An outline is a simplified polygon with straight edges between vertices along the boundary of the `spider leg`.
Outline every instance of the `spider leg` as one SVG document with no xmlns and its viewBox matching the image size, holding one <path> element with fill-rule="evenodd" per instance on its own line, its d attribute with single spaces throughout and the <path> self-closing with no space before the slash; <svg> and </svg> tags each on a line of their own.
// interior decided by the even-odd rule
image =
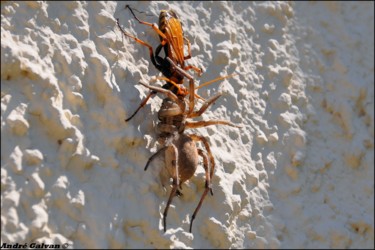
<svg viewBox="0 0 375 250">
<path fill-rule="evenodd" d="M 206 111 L 208 107 L 214 103 L 222 94 L 223 93 L 219 93 L 204 102 L 200 109 L 200 110 L 192 112 L 192 113 L 188 115 L 188 118 L 192 118 L 200 116 L 200 115 Z"/>
<path fill-rule="evenodd" d="M 184 76 L 189 79 L 189 109 L 188 114 L 192 113 L 194 108 L 195 100 L 195 89 L 194 78 L 184 70 L 178 66 L 168 57 L 167 58 L 168 61 L 174 69 L 180 74 Z"/>
<path fill-rule="evenodd" d="M 146 171 L 148 167 L 152 160 L 156 158 L 159 154 L 165 151 L 168 147 L 169 146 L 166 146 L 162 148 L 152 155 L 148 160 L 144 169 L 144 171 Z"/>
<path fill-rule="evenodd" d="M 151 97 L 156 94 L 156 91 L 151 91 L 147 96 L 141 103 L 135 111 L 129 118 L 125 119 L 125 122 L 127 122 L 133 118 L 137 113 L 140 109 L 144 107 L 150 98 Z"/>
<path fill-rule="evenodd" d="M 180 106 L 182 103 L 176 95 L 172 92 L 170 90 L 159 87 L 149 85 L 140 81 L 139 83 L 144 86 L 154 91 L 159 92 L 165 95 L 171 99 L 175 102 Z M 184 110 L 184 109 L 181 105 L 182 110 Z"/>
<path fill-rule="evenodd" d="M 140 82 L 142 85 L 152 90 L 141 103 L 135 111 L 129 118 L 125 119 L 126 123 L 127 122 L 133 118 L 137 113 L 140 109 L 144 107 L 150 98 L 158 92 L 160 92 L 164 94 L 172 99 L 184 110 L 181 105 L 181 101 L 179 101 L 177 96 L 172 92 L 167 89 L 162 88 L 154 86 L 148 85 L 142 82 Z M 150 80 L 150 82 L 154 82 L 157 80 L 164 80 L 171 83 L 179 89 L 179 91 L 184 91 L 184 88 L 180 86 L 171 80 L 167 78 L 163 77 L 156 77 Z"/>
<path fill-rule="evenodd" d="M 172 144 L 173 145 L 168 146 L 168 153 L 170 157 L 173 160 L 167 161 L 168 157 L 166 157 L 166 161 L 167 167 L 171 166 L 173 182 L 173 186 L 163 214 L 163 220 L 164 232 L 166 232 L 166 220 L 168 212 L 169 207 L 173 199 L 177 192 L 179 184 L 178 164 L 178 152 L 176 146 Z"/>
<path fill-rule="evenodd" d="M 239 74 L 235 73 L 233 73 L 233 74 L 225 76 L 219 77 L 207 82 L 201 84 L 195 89 L 198 89 L 213 83 L 214 82 L 225 79 L 232 77 Z"/>
<path fill-rule="evenodd" d="M 179 196 L 183 196 L 183 195 L 179 189 L 176 190 L 176 195 Z"/>
<path fill-rule="evenodd" d="M 213 175 L 215 167 L 215 161 L 211 151 L 210 147 L 206 138 L 205 137 L 194 134 L 190 134 L 189 136 L 195 141 L 198 142 L 202 142 L 205 148 L 208 155 L 208 156 L 210 163 L 209 173 L 210 173 L 209 177 L 210 181 L 211 182 Z M 213 195 L 212 189 L 210 190 L 211 194 Z"/>
<path fill-rule="evenodd" d="M 234 127 L 240 128 L 243 126 L 236 125 L 230 122 L 231 121 L 219 120 L 210 120 L 208 121 L 201 121 L 193 122 L 195 121 L 186 122 L 186 128 L 196 128 L 208 126 L 213 125 L 226 125 Z M 222 94 L 223 93 L 219 93 L 205 101 L 199 110 L 188 114 L 188 118 L 192 118 L 200 116 L 200 115 L 206 111 L 208 107 L 214 103 Z"/>
<path fill-rule="evenodd" d="M 211 164 L 208 164 L 208 160 L 206 155 L 205 155 L 201 149 L 197 153 L 203 157 L 203 161 L 206 174 L 206 177 L 205 190 L 192 216 L 191 222 L 190 225 L 190 233 L 191 231 L 193 222 L 209 190 L 212 196 L 213 194 L 212 188 L 211 186 L 211 182 L 213 175 L 215 167 L 215 163 L 214 158 L 211 152 L 210 147 L 206 138 L 202 136 L 191 134 L 192 135 L 188 135 L 195 141 L 198 142 L 202 142 L 207 152 L 210 163 Z"/>
<path fill-rule="evenodd" d="M 243 127 L 238 125 L 232 123 L 232 122 L 224 120 L 209 120 L 207 121 L 196 121 L 186 122 L 186 128 L 197 128 L 204 127 L 212 125 L 227 125 L 232 127 L 241 128 Z"/>
<path fill-rule="evenodd" d="M 193 214 L 191 219 L 189 232 L 191 233 L 192 229 L 192 225 L 196 215 L 199 210 L 201 206 L 203 201 L 207 194 L 210 189 L 206 186 L 204 193 L 203 193 L 198 205 Z"/>
<path fill-rule="evenodd" d="M 213 195 L 212 191 L 210 177 L 210 170 L 208 162 L 208 159 L 205 153 L 200 149 L 199 148 L 198 153 L 201 157 L 202 155 L 204 167 L 206 175 L 205 189 L 197 206 L 192 216 L 190 224 L 189 232 L 191 233 L 192 229 L 192 225 L 195 218 L 209 190 Z"/>
<path fill-rule="evenodd" d="M 158 80 L 163 80 L 170 83 L 178 89 L 177 94 L 182 94 L 186 92 L 185 88 L 181 85 L 178 84 L 170 79 L 166 77 L 155 77 L 149 82 L 154 82 Z"/>
<path fill-rule="evenodd" d="M 211 172 L 210 165 L 208 163 L 208 158 L 207 156 L 202 149 L 198 149 L 198 153 L 203 159 L 203 165 L 205 170 L 206 180 L 206 186 L 208 186 L 210 190 L 211 195 L 213 195 L 212 187 L 211 183 L 210 172 Z"/>
</svg>

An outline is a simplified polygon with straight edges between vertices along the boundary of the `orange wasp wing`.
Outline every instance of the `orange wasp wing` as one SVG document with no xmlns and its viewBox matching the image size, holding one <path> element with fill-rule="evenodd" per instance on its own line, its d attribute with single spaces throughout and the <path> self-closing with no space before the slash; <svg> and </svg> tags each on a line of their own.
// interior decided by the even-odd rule
<svg viewBox="0 0 375 250">
<path fill-rule="evenodd" d="M 174 12 L 172 11 L 165 11 L 165 19 L 163 24 L 164 32 L 168 40 L 169 52 L 172 55 L 168 55 L 171 59 L 175 61 L 179 66 L 184 67 L 184 45 L 183 32 L 181 23 Z"/>
</svg>

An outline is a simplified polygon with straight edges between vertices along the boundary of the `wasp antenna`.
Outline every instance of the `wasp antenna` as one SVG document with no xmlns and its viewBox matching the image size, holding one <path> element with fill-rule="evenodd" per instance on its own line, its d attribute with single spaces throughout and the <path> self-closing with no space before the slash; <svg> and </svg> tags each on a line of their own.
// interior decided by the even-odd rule
<svg viewBox="0 0 375 250">
<path fill-rule="evenodd" d="M 147 13 L 147 12 L 136 10 L 138 9 L 132 8 L 131 9 L 130 5 L 126 5 L 124 9 L 128 9 L 127 8 L 133 13 L 134 16 L 133 10 L 139 13 L 145 14 L 147 16 L 154 16 L 156 15 L 150 14 Z"/>
<path fill-rule="evenodd" d="M 105 28 L 110 30 L 116 34 L 115 30 L 115 26 L 106 26 Z"/>
</svg>

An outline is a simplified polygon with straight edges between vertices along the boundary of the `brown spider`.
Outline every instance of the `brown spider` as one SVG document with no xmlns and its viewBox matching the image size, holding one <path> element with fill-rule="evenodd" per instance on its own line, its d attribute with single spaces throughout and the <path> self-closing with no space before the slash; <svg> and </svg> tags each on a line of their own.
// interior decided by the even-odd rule
<svg viewBox="0 0 375 250">
<path fill-rule="evenodd" d="M 209 190 L 212 196 L 213 195 L 211 183 L 215 167 L 215 162 L 208 143 L 205 137 L 194 134 L 185 134 L 184 131 L 189 128 L 196 128 L 219 124 L 240 128 L 240 126 L 234 124 L 229 121 L 221 120 L 195 121 L 187 121 L 186 119 L 200 116 L 211 104 L 221 96 L 221 92 L 217 94 L 204 102 L 201 108 L 197 112 L 190 108 L 195 105 L 189 100 L 185 99 L 185 96 L 179 96 L 175 94 L 170 90 L 159 87 L 153 86 L 141 82 L 139 83 L 153 91 L 160 92 L 166 96 L 158 113 L 159 122 L 157 126 L 157 131 L 159 135 L 159 140 L 163 147 L 150 157 L 144 169 L 146 171 L 151 161 L 157 157 L 161 153 L 165 152 L 165 162 L 168 173 L 173 179 L 173 185 L 163 216 L 164 233 L 166 230 L 166 219 L 169 207 L 175 195 L 181 195 L 179 189 L 184 182 L 190 179 L 194 174 L 198 165 L 198 156 L 202 156 L 206 180 L 205 185 L 205 189 L 191 219 L 189 233 L 192 229 L 192 224 Z M 188 73 L 170 61 L 175 70 L 189 79 L 194 79 Z M 196 148 L 196 142 L 202 142 L 206 151 Z M 194 88 L 190 93 L 194 94 Z"/>
</svg>

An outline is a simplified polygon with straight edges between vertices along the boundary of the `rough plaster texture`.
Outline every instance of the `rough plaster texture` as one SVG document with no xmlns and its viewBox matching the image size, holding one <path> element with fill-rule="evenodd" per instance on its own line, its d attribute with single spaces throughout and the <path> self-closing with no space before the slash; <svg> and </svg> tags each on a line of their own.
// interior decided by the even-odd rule
<svg viewBox="0 0 375 250">
<path fill-rule="evenodd" d="M 201 119 L 227 119 L 244 126 L 241 130 L 221 125 L 187 131 L 205 136 L 211 146 L 217 166 L 213 180 L 214 196 L 207 197 L 194 223 L 193 234 L 188 233 L 190 218 L 204 188 L 204 170 L 200 166 L 195 176 L 183 188 L 183 196 L 175 198 L 169 212 L 166 233 L 162 231 L 162 216 L 170 187 L 165 190 L 160 183 L 159 173 L 164 166 L 162 159 L 153 163 L 147 172 L 142 171 L 148 158 L 157 150 L 155 126 L 162 96 L 156 96 L 128 123 L 123 122 L 136 108 L 149 91 L 137 83 L 142 79 L 147 81 L 160 74 L 151 63 L 147 48 L 121 35 L 116 26 L 115 17 L 127 31 L 150 43 L 155 48 L 158 44 L 158 37 L 152 29 L 136 22 L 125 8 L 125 2 L 1 2 L 1 244 L 66 243 L 75 248 L 374 248 L 374 2 L 366 2 L 131 2 L 132 7 L 147 13 L 137 13 L 139 17 L 151 22 L 157 22 L 159 10 L 173 8 L 180 17 L 192 46 L 192 58 L 188 62 L 206 70 L 202 77 L 195 76 L 196 86 L 219 76 L 239 72 L 238 76 L 199 89 L 198 93 L 205 99 L 222 90 L 223 96 L 203 115 Z"/>
</svg>

